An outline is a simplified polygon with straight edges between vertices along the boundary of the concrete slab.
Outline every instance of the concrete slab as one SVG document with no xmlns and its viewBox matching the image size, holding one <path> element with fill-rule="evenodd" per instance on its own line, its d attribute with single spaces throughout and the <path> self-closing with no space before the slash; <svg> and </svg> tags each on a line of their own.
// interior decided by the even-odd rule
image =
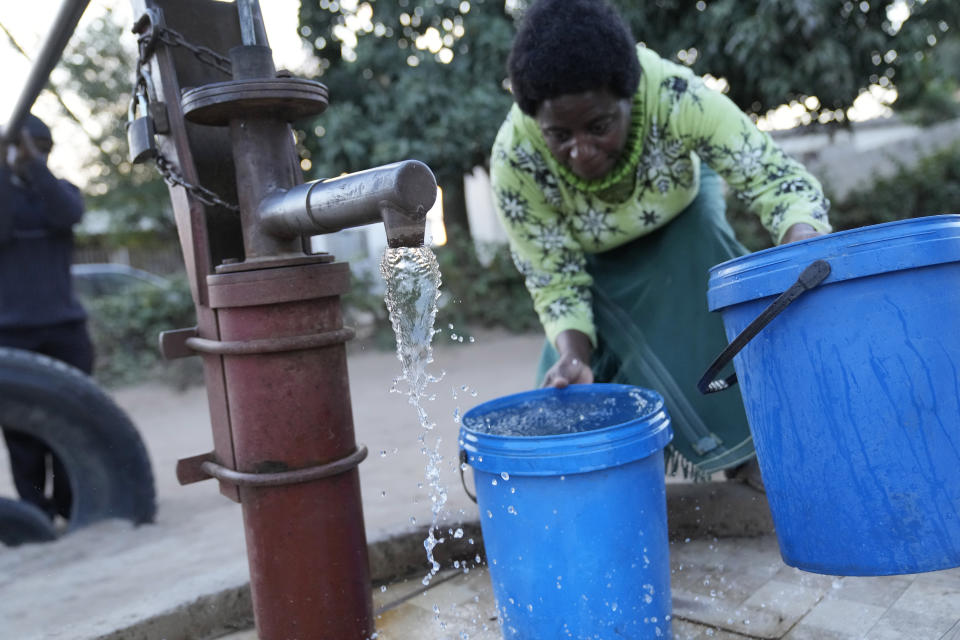
<svg viewBox="0 0 960 640">
<path fill-rule="evenodd" d="M 848 578 L 808 574 L 784 565 L 777 554 L 775 537 L 674 542 L 671 549 L 673 640 L 803 639 L 808 640 L 904 640 L 908 639 L 955 640 L 960 637 L 960 609 L 944 617 L 941 606 L 956 597 L 954 570 L 914 576 L 891 576 L 868 578 Z M 482 566 L 463 571 L 446 571 L 437 576 L 428 588 L 422 587 L 418 576 L 373 591 L 377 608 L 377 640 L 497 640 L 501 638 L 488 568 Z M 258 640 L 254 629 L 225 635 L 221 640 Z M 934 598 L 928 607 L 917 604 L 913 597 Z M 761 580 L 759 586 L 747 587 L 749 576 Z M 915 595 L 901 599 L 916 584 Z M 887 603 L 882 605 L 863 603 L 865 599 Z M 935 595 L 924 590 L 929 587 L 939 589 Z"/>
</svg>

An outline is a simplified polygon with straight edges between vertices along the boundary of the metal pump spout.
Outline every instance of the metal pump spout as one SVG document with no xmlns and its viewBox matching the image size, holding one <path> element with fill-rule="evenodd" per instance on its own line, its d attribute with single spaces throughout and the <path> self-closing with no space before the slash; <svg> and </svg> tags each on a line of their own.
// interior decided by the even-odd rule
<svg viewBox="0 0 960 640">
<path fill-rule="evenodd" d="M 262 231 L 278 238 L 289 238 L 337 232 L 344 229 L 383 221 L 389 247 L 420 246 L 424 243 L 426 215 L 437 198 L 437 183 L 432 171 L 423 162 L 408 160 L 334 178 L 301 184 L 287 190 L 276 190 L 268 193 L 261 201 L 258 214 Z"/>
</svg>

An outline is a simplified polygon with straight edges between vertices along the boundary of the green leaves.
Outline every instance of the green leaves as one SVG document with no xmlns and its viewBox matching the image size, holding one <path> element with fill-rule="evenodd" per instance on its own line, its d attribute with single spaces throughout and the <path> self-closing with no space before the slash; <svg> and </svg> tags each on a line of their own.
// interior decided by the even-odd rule
<svg viewBox="0 0 960 640">
<path fill-rule="evenodd" d="M 484 246 L 480 248 L 486 259 L 482 263 L 470 238 L 452 237 L 447 245 L 433 248 L 441 273 L 441 293 L 435 327 L 445 329 L 452 324 L 460 335 L 468 328 L 500 328 L 513 332 L 538 331 L 540 326 L 530 297 L 505 245 Z M 348 324 L 363 325 L 364 332 L 376 348 L 395 349 L 394 336 L 383 300 L 383 286 L 370 275 L 354 271 L 352 289 L 342 298 Z"/>
<path fill-rule="evenodd" d="M 479 165 L 486 164 L 494 136 L 512 101 L 503 87 L 506 57 L 513 31 L 513 22 L 502 3 L 480 0 L 469 2 L 383 0 L 359 5 L 372 8 L 371 30 L 356 32 L 355 61 L 347 62 L 341 54 L 341 43 L 331 36 L 353 20 L 353 14 L 341 8 L 334 13 L 314 3 L 302 3 L 301 20 L 313 36 L 323 34 L 325 47 L 314 49 L 326 69 L 320 79 L 330 88 L 331 106 L 307 130 L 321 124 L 325 132 L 322 137 L 308 136 L 305 145 L 314 167 L 312 174 L 317 177 L 355 171 L 408 158 L 421 159 L 433 169 L 442 188 L 451 192 L 461 190 L 463 175 Z M 448 63 L 442 62 L 442 50 L 435 54 L 414 44 L 431 29 L 453 56 Z"/>
<path fill-rule="evenodd" d="M 75 34 L 61 62 L 53 83 L 60 93 L 74 95 L 81 99 L 86 113 L 78 123 L 92 143 L 93 157 L 83 158 L 88 164 L 86 183 L 83 187 L 87 209 L 106 211 L 109 215 L 109 231 L 121 235 L 150 229 L 173 241 L 176 235 L 166 186 L 152 164 L 133 165 L 129 162 L 126 135 L 127 114 L 137 52 L 124 47 L 121 35 L 125 29 L 108 10 L 103 18 L 92 21 L 86 30 Z"/>
<path fill-rule="evenodd" d="M 834 205 L 830 217 L 837 230 L 853 228 L 908 218 L 960 212 L 960 144 L 954 144 L 925 157 L 911 165 L 900 163 L 895 173 L 879 180 L 873 186 L 852 192 L 841 202 Z"/>
<path fill-rule="evenodd" d="M 929 36 L 956 39 L 955 29 L 960 25 L 960 4 L 947 0 L 910 0 L 905 3 L 822 0 L 713 0 L 699 3 L 703 10 L 677 9 L 671 13 L 648 3 L 640 7 L 620 2 L 638 37 L 666 57 L 673 57 L 678 50 L 694 47 L 698 54 L 692 66 L 698 73 L 727 78 L 730 88 L 728 95 L 744 110 L 759 115 L 782 104 L 812 96 L 819 97 L 819 106 L 810 110 L 813 117 L 848 108 L 868 85 L 895 86 L 912 84 L 915 72 L 911 60 L 927 58 L 935 48 Z M 952 76 L 948 68 L 940 68 L 939 77 Z M 902 5 L 898 14 L 894 5 Z"/>
<path fill-rule="evenodd" d="M 487 162 L 491 143 L 512 101 L 505 87 L 505 65 L 514 32 L 514 8 L 522 9 L 527 3 L 490 0 L 369 0 L 348 11 L 330 0 L 313 0 L 301 4 L 301 20 L 311 42 L 324 44 L 314 50 L 325 70 L 321 78 L 331 89 L 331 106 L 310 128 L 322 123 L 325 133 L 321 138 L 307 137 L 305 152 L 310 154 L 316 176 L 330 176 L 410 157 L 422 160 L 434 170 L 444 191 L 458 190 L 463 174 Z M 837 119 L 871 83 L 899 89 L 903 106 L 920 109 L 919 121 L 952 116 L 957 110 L 955 69 L 960 62 L 956 33 L 960 23 L 960 3 L 950 0 L 904 0 L 898 13 L 892 0 L 865 2 L 834 0 L 660 0 L 642 3 L 614 0 L 639 39 L 662 55 L 691 65 L 697 73 L 726 78 L 730 97 L 743 109 L 758 116 L 783 104 L 816 96 L 807 106 L 812 118 Z M 428 49 L 418 49 L 416 43 L 432 29 L 454 55 L 447 65 Z M 344 48 L 336 36 L 353 26 L 357 46 Z"/>
<path fill-rule="evenodd" d="M 158 347 L 158 336 L 163 331 L 196 325 L 194 304 L 185 278 L 179 277 L 172 280 L 169 288 L 159 288 L 153 285 L 136 286 L 117 294 L 84 302 L 89 314 L 89 326 L 96 353 L 95 376 L 99 382 L 108 386 L 117 386 L 139 382 L 153 377 L 163 379 L 182 387 L 197 382 L 199 377 L 198 362 L 175 361 L 167 363 L 161 359 Z"/>
</svg>

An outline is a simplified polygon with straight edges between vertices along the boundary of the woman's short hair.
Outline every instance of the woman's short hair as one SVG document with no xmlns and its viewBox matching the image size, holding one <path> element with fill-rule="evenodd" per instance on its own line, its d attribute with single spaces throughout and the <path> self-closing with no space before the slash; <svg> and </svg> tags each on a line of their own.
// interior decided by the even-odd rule
<svg viewBox="0 0 960 640">
<path fill-rule="evenodd" d="M 640 69 L 636 54 L 636 43 L 628 26 L 615 9 L 603 0 L 537 0 L 527 10 L 514 40 L 508 61 L 508 71 L 515 100 L 524 113 L 533 116 L 545 100 L 586 91 L 605 89 L 620 97 L 627 98 L 633 95 L 639 83 Z"/>
</svg>

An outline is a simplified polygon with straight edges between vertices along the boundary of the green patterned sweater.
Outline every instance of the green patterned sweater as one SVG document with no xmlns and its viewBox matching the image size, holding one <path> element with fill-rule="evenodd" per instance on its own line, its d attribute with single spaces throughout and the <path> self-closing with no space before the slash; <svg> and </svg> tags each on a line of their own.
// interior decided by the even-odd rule
<svg viewBox="0 0 960 640">
<path fill-rule="evenodd" d="M 513 106 L 498 133 L 492 150 L 491 177 L 496 211 L 508 235 L 514 262 L 522 273 L 547 336 L 552 343 L 563 330 L 576 329 L 588 335 L 596 343 L 589 288 L 592 281 L 585 268 L 584 254 L 609 250 L 666 225 L 690 204 L 698 192 L 701 161 L 719 173 L 737 196 L 753 211 L 778 242 L 792 224 L 804 222 L 825 233 L 831 230 L 826 216 L 829 205 L 817 180 L 796 161 L 789 157 L 726 96 L 709 88 L 687 68 L 665 60 L 641 45 L 636 49 L 642 70 L 639 87 L 632 102 L 632 122 L 623 157 L 606 177 L 587 183 L 559 164 L 550 153 L 535 120 Z"/>
</svg>

